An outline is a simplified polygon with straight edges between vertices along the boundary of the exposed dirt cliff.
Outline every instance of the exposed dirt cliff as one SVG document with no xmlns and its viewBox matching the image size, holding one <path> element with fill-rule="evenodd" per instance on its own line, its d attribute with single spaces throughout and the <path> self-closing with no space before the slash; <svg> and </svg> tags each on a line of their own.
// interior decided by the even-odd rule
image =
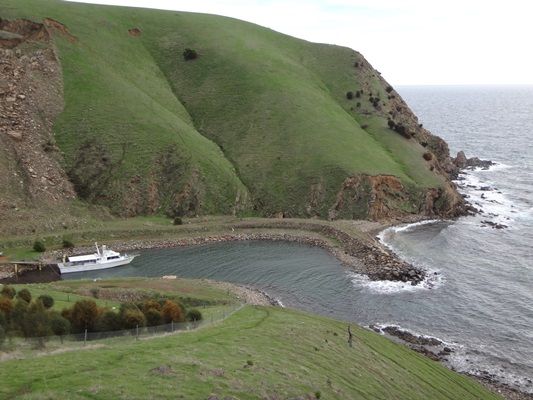
<svg viewBox="0 0 533 400">
<path fill-rule="evenodd" d="M 21 217 L 16 211 L 26 208 L 50 208 L 59 207 L 64 202 L 75 198 L 76 194 L 61 165 L 61 156 L 55 143 L 52 131 L 54 120 L 63 108 L 63 84 L 61 67 L 51 41 L 49 30 L 45 25 L 25 20 L 8 21 L 0 20 L 0 50 L 0 147 L 2 170 L 0 177 L 0 220 L 5 223 Z"/>
</svg>

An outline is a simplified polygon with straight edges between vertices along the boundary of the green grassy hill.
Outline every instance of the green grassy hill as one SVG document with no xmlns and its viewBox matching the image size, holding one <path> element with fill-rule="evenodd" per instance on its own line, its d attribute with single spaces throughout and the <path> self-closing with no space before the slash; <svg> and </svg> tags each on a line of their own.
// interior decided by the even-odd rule
<svg viewBox="0 0 533 400">
<path fill-rule="evenodd" d="M 217 398 L 258 399 L 286 399 L 291 398 L 314 399 L 451 399 L 499 399 L 471 379 L 458 374 L 431 360 L 368 330 L 352 326 L 354 347 L 348 347 L 346 323 L 293 310 L 269 307 L 246 306 L 222 322 L 195 331 L 136 341 L 130 338 L 103 340 L 84 349 L 82 342 L 76 347 L 63 345 L 71 351 L 51 351 L 38 357 L 18 354 L 19 359 L 2 358 L 0 362 L 0 397 L 8 399 L 39 399 L 58 398 L 81 399 L 128 399 L 165 398 L 206 399 L 211 395 Z M 101 281 L 97 284 L 110 290 L 133 287 L 206 299 L 227 301 L 234 299 L 223 291 L 204 282 L 191 280 L 166 281 L 165 280 L 123 280 Z M 50 284 L 55 297 L 60 299 L 60 290 L 79 291 L 96 283 L 75 281 Z M 45 292 L 47 285 L 38 285 Z"/>
<path fill-rule="evenodd" d="M 250 23 L 214 15 L 90 5 L 50 0 L 4 0 L 0 6 L 0 16 L 8 19 L 25 18 L 39 22 L 48 17 L 65 26 L 47 24 L 59 53 L 64 83 L 64 111 L 56 118 L 53 131 L 62 155 L 62 163 L 80 198 L 91 203 L 101 204 L 122 215 L 152 214 L 160 212 L 184 214 L 240 214 L 361 218 L 381 218 L 400 213 L 453 213 L 460 202 L 441 167 L 448 155 L 441 151 L 440 142 L 418 125 L 415 117 L 400 98 L 358 52 L 344 47 L 306 42 Z M 388 128 L 388 118 L 406 125 L 411 140 Z M 197 51 L 198 59 L 186 61 L 182 54 L 187 47 Z M 430 162 L 422 157 L 428 150 L 436 153 Z M 363 93 L 349 101 L 347 91 Z"/>
</svg>

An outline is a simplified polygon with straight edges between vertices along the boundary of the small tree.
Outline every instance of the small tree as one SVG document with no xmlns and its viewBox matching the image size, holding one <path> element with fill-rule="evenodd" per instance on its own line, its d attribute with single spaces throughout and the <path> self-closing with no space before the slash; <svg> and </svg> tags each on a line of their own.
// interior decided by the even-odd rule
<svg viewBox="0 0 533 400">
<path fill-rule="evenodd" d="M 157 301 L 153 299 L 147 299 L 142 306 L 142 309 L 145 314 L 149 309 L 154 309 L 157 311 L 161 311 L 161 304 Z"/>
<path fill-rule="evenodd" d="M 33 245 L 33 250 L 36 252 L 41 252 L 41 253 L 46 251 L 46 248 L 43 242 L 39 240 L 36 240 Z"/>
<path fill-rule="evenodd" d="M 54 304 L 54 299 L 49 295 L 45 294 L 38 296 L 38 299 L 43 305 L 46 309 L 48 309 L 52 308 Z"/>
<path fill-rule="evenodd" d="M 7 318 L 11 315 L 13 308 L 14 307 L 12 299 L 7 297 L 1 297 L 0 300 L 0 312 L 4 314 Z"/>
<path fill-rule="evenodd" d="M 30 291 L 28 289 L 24 288 L 19 291 L 16 296 L 18 299 L 23 300 L 27 303 L 30 303 L 32 298 Z"/>
<path fill-rule="evenodd" d="M 183 221 L 181 217 L 177 216 L 173 219 L 173 225 L 182 225 L 183 223 Z"/>
<path fill-rule="evenodd" d="M 126 329 L 133 329 L 137 327 L 141 327 L 146 325 L 146 319 L 144 314 L 140 310 L 136 309 L 127 309 L 122 315 L 122 326 Z"/>
<path fill-rule="evenodd" d="M 82 332 L 86 329 L 90 331 L 94 330 L 95 323 L 99 313 L 98 308 L 96 304 L 93 300 L 78 300 L 74 305 L 70 313 L 70 320 L 72 327 L 75 332 Z"/>
<path fill-rule="evenodd" d="M 192 309 L 188 311 L 187 315 L 187 319 L 188 321 L 192 321 L 194 322 L 199 321 L 203 319 L 203 317 L 200 311 L 196 309 Z"/>
<path fill-rule="evenodd" d="M 423 155 L 423 157 L 426 161 L 430 161 L 433 157 L 431 152 L 425 152 Z"/>
<path fill-rule="evenodd" d="M 41 302 L 35 301 L 30 304 L 25 315 L 24 314 L 22 325 L 22 332 L 25 337 L 32 337 L 37 339 L 36 343 L 38 348 L 43 348 L 48 336 L 52 335 L 52 330 L 50 324 L 50 317 Z"/>
<path fill-rule="evenodd" d="M 354 97 L 354 93 L 352 91 L 348 91 L 346 94 L 346 98 L 349 100 L 352 100 Z"/>
<path fill-rule="evenodd" d="M 24 318 L 27 312 L 29 306 L 27 302 L 19 299 L 15 303 L 11 312 L 10 318 L 13 329 L 23 331 Z"/>
<path fill-rule="evenodd" d="M 0 348 L 2 347 L 5 341 L 6 337 L 6 332 L 3 326 L 0 326 Z"/>
<path fill-rule="evenodd" d="M 197 58 L 198 58 L 198 54 L 195 49 L 186 48 L 183 53 L 183 57 L 185 61 L 193 60 Z"/>
<path fill-rule="evenodd" d="M 1 290 L 0 292 L 1 296 L 6 297 L 12 299 L 14 298 L 16 294 L 16 290 L 11 286 L 8 285 L 4 285 Z"/>
<path fill-rule="evenodd" d="M 71 325 L 70 321 L 63 317 L 57 312 L 50 313 L 50 327 L 54 335 L 60 336 L 61 343 L 63 343 L 63 336 L 68 335 L 71 329 Z"/>
<path fill-rule="evenodd" d="M 4 313 L 2 312 L 0 312 L 0 327 L 3 327 L 5 330 L 7 327 L 7 319 Z"/>
<path fill-rule="evenodd" d="M 169 300 L 166 300 L 162 308 L 161 314 L 165 323 L 175 322 L 179 322 L 184 321 L 184 315 L 182 307 L 174 302 Z"/>
<path fill-rule="evenodd" d="M 74 243 L 70 240 L 66 238 L 63 238 L 62 243 L 62 247 L 67 249 L 68 248 L 73 248 L 75 247 Z"/>
<path fill-rule="evenodd" d="M 149 326 L 157 326 L 162 324 L 163 322 L 163 318 L 161 312 L 156 309 L 152 308 L 151 308 L 147 310 L 146 310 L 144 314 L 146 319 L 146 325 Z"/>
<path fill-rule="evenodd" d="M 112 331 L 116 331 L 122 329 L 122 321 L 120 316 L 116 312 L 109 310 L 105 310 L 98 318 L 96 324 L 96 329 L 101 332 Z"/>
</svg>

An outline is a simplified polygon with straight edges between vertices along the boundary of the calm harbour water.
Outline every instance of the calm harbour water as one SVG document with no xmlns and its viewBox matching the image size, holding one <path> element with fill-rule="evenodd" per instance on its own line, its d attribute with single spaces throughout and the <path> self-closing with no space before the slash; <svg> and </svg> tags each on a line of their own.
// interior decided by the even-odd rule
<svg viewBox="0 0 533 400">
<path fill-rule="evenodd" d="M 461 371 L 476 373 L 487 371 L 503 382 L 533 393 L 533 247 L 533 87 L 400 87 L 399 91 L 427 128 L 441 136 L 449 143 L 452 153 L 462 149 L 468 155 L 496 161 L 498 165 L 490 170 L 469 172 L 459 184 L 475 206 L 484 210 L 482 215 L 457 220 L 391 228 L 381 234 L 381 239 L 403 258 L 430 271 L 439 273 L 432 284 L 416 288 L 400 283 L 372 282 L 343 268 L 337 260 L 323 250 L 293 243 L 275 242 L 236 242 L 194 247 L 146 251 L 129 266 L 114 269 L 68 276 L 73 279 L 122 276 L 158 276 L 172 274 L 188 277 L 202 277 L 254 285 L 279 298 L 283 304 L 366 325 L 373 324 L 398 325 L 415 333 L 435 336 L 449 343 L 455 350 L 450 360 L 450 365 Z M 483 219 L 508 225 L 508 229 L 498 230 L 481 225 Z M 482 186 L 489 186 L 495 190 L 481 191 Z"/>
</svg>

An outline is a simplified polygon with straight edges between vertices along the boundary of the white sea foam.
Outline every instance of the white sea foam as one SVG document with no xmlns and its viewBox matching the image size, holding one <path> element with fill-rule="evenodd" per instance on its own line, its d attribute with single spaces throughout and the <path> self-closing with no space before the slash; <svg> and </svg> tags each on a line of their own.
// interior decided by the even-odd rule
<svg viewBox="0 0 533 400">
<path fill-rule="evenodd" d="M 348 276 L 355 287 L 361 287 L 374 293 L 388 295 L 409 292 L 416 292 L 435 288 L 441 285 L 443 281 L 442 275 L 436 271 L 427 272 L 427 275 L 425 279 L 417 285 L 413 285 L 409 282 L 382 280 L 374 281 L 370 279 L 365 275 L 359 274 L 351 271 L 347 271 Z"/>
<path fill-rule="evenodd" d="M 456 181 L 460 191 L 467 196 L 468 202 L 481 211 L 481 216 L 483 220 L 488 220 L 492 222 L 503 224 L 509 226 L 515 219 L 519 211 L 517 208 L 505 193 L 492 185 L 492 183 L 487 176 L 479 176 L 476 171 L 461 175 L 463 180 Z"/>
<path fill-rule="evenodd" d="M 441 342 L 443 346 L 455 348 L 457 344 L 453 342 L 449 342 L 438 337 L 429 335 L 423 334 L 417 331 L 405 328 L 395 323 L 378 323 L 371 326 L 378 329 L 380 334 L 387 334 L 382 330 L 387 327 L 393 327 L 405 332 L 407 332 L 415 336 L 420 337 L 426 339 L 435 339 Z"/>
</svg>

